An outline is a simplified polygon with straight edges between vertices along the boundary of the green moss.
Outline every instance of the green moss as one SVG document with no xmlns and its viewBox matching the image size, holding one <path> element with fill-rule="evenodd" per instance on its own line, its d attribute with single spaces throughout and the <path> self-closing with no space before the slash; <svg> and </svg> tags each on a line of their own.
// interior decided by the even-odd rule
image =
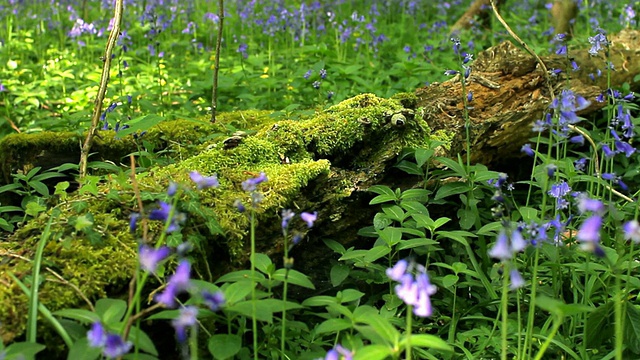
<svg viewBox="0 0 640 360">
<path fill-rule="evenodd" d="M 370 94 L 363 94 L 338 104 L 304 121 L 269 119 L 265 112 L 245 113 L 240 116 L 220 115 L 218 123 L 183 121 L 165 122 L 149 130 L 148 138 L 166 148 L 175 142 L 185 149 L 214 133 L 227 131 L 228 121 L 256 129 L 256 133 L 243 138 L 238 146 L 226 150 L 223 145 L 224 137 L 208 140 L 207 148 L 193 147 L 181 154 L 190 156 L 175 164 L 153 168 L 136 176 L 146 205 L 163 195 L 171 180 L 190 187 L 189 172 L 194 170 L 206 175 L 217 174 L 221 183 L 219 188 L 183 194 L 180 210 L 187 212 L 189 222 L 183 229 L 184 236 L 201 235 L 207 239 L 205 246 L 226 247 L 229 260 L 238 264 L 247 259 L 247 237 L 249 225 L 247 216 L 238 212 L 233 202 L 239 199 L 248 207 L 250 195 L 241 189 L 241 182 L 262 172 L 267 174 L 269 180 L 259 186 L 264 197 L 256 211 L 261 230 L 259 249 L 278 246 L 263 234 L 278 234 L 280 209 L 288 207 L 309 211 L 319 203 L 331 203 L 334 220 L 340 217 L 340 199 L 349 196 L 356 184 L 380 171 L 406 147 L 425 146 L 429 138 L 428 129 L 423 119 L 402 105 L 402 101 L 383 99 Z M 128 215 L 138 207 L 127 177 L 112 177 L 110 181 L 100 185 L 98 195 L 94 197 L 78 194 L 59 206 L 63 214 L 51 230 L 58 236 L 47 248 L 46 259 L 68 282 L 78 285 L 90 300 L 104 295 L 108 286 L 123 287 L 134 270 L 136 241 L 129 233 Z M 8 286 L 0 289 L 0 319 L 5 340 L 13 338 L 24 330 L 26 300 L 4 274 L 0 277 Z M 28 259 L 47 217 L 32 220 L 10 238 L 10 242 L 0 243 L 0 251 L 23 252 Z M 42 303 L 53 309 L 81 305 L 78 295 L 68 286 L 51 282 L 42 287 Z M 78 204 L 84 201 L 94 220 L 94 231 L 102 234 L 103 244 L 95 248 L 68 221 L 78 214 Z M 130 152 L 131 139 L 116 140 L 111 132 L 100 139 L 113 153 Z M 24 276 L 30 272 L 30 263 L 16 259 L 5 265 L 0 274 L 11 270 Z M 209 234 L 203 225 L 215 216 L 224 235 Z M 307 189 L 317 179 L 327 175 L 321 194 Z M 65 133 L 62 143 L 77 147 L 78 138 Z M 404 126 L 396 126 L 390 122 L 391 116 L 407 117 Z M 0 142 L 0 149 L 14 141 L 26 144 L 31 140 L 14 138 Z M 50 146 L 53 134 L 43 135 L 42 146 Z M 152 235 L 160 231 L 160 224 L 152 224 L 150 231 Z"/>
</svg>

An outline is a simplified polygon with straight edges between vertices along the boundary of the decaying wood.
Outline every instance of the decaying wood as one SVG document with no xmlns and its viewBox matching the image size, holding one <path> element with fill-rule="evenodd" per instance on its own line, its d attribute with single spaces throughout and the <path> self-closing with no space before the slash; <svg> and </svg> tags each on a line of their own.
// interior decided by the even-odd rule
<svg viewBox="0 0 640 360">
<path fill-rule="evenodd" d="M 476 0 L 471 4 L 467 10 L 456 22 L 451 28 L 452 33 L 463 29 L 467 29 L 476 24 L 485 27 L 489 27 L 488 22 L 490 18 L 491 10 L 490 0 Z M 498 6 L 504 1 L 495 1 Z"/>
<path fill-rule="evenodd" d="M 532 136 L 531 125 L 535 120 L 542 119 L 551 102 L 545 75 L 534 58 L 507 40 L 478 54 L 472 66 L 472 72 L 465 89 L 473 93 L 473 100 L 470 104 L 469 113 L 471 124 L 472 161 L 490 164 L 497 159 L 518 156 L 520 147 Z M 592 105 L 578 114 L 584 116 L 599 110 L 607 104 L 595 101 L 596 96 L 608 89 L 606 64 L 607 60 L 604 50 L 595 56 L 589 54 L 589 49 L 569 49 L 569 55 L 581 68 L 573 72 L 566 57 L 554 55 L 541 57 L 548 69 L 564 69 L 560 75 L 550 77 L 554 91 L 557 95 L 567 86 L 590 101 Z M 456 78 L 442 83 L 435 83 L 417 90 L 418 106 L 423 108 L 424 117 L 432 130 L 452 130 L 456 134 L 451 155 L 463 152 L 465 141 L 464 120 L 460 79 Z M 640 31 L 626 30 L 610 38 L 609 60 L 614 64 L 609 80 L 612 88 L 619 87 L 628 82 L 632 91 L 640 91 L 640 84 L 633 81 L 640 71 Z M 595 74 L 595 80 L 590 79 L 590 74 Z M 597 77 L 598 69 L 603 74 Z"/>
</svg>

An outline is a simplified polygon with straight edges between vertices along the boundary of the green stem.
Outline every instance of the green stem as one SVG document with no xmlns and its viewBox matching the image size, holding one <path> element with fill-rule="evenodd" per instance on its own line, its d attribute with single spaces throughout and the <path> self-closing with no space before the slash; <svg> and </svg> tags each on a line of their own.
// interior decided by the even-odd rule
<svg viewBox="0 0 640 360">
<path fill-rule="evenodd" d="M 530 302 L 529 305 L 527 323 L 525 339 L 523 350 L 527 352 L 528 355 L 527 358 L 530 358 L 532 347 L 532 341 L 533 331 L 535 316 L 536 296 L 537 288 L 537 278 L 539 258 L 540 252 L 538 247 L 536 247 L 534 257 L 534 261 L 532 273 L 531 278 L 532 279 L 531 284 Z"/>
<path fill-rule="evenodd" d="M 256 313 L 257 315 L 256 302 L 256 291 L 255 268 L 255 211 L 252 207 L 250 218 L 250 230 L 251 252 L 250 256 L 251 268 L 252 299 L 252 324 L 254 355 L 254 360 L 258 360 L 258 343 L 257 324 Z"/>
<path fill-rule="evenodd" d="M 407 309 L 406 322 L 406 327 L 407 335 L 406 333 L 405 352 L 405 359 L 407 360 L 411 360 L 412 356 L 411 338 L 412 330 L 412 312 L 413 310 L 411 305 L 408 305 Z"/>
<path fill-rule="evenodd" d="M 501 360 L 507 360 L 507 350 L 508 344 L 507 340 L 508 332 L 508 297 L 509 289 L 508 287 L 509 283 L 508 268 L 506 263 L 504 267 L 502 292 L 501 301 L 501 323 L 502 321 L 501 330 Z"/>
<path fill-rule="evenodd" d="M 542 359 L 542 357 L 551 343 L 557 332 L 562 323 L 561 319 L 557 318 L 554 320 L 554 324 L 550 334 L 547 337 L 545 341 L 540 348 L 534 360 L 538 360 Z"/>
</svg>

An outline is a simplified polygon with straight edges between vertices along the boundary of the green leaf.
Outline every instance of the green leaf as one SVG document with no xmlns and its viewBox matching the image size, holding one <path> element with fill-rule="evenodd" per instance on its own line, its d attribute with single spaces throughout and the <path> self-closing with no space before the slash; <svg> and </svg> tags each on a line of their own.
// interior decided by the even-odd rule
<svg viewBox="0 0 640 360">
<path fill-rule="evenodd" d="M 408 161 L 404 160 L 394 166 L 407 174 L 420 176 L 424 175 L 422 169 L 415 163 Z"/>
<path fill-rule="evenodd" d="M 413 248 L 425 246 L 431 246 L 440 244 L 436 241 L 430 239 L 424 238 L 413 238 L 415 239 L 406 240 L 402 241 L 402 243 L 398 245 L 396 249 L 399 250 L 411 249 Z"/>
<path fill-rule="evenodd" d="M 391 225 L 393 222 L 386 214 L 382 213 L 376 213 L 373 220 L 373 224 L 375 229 L 382 229 L 387 227 Z"/>
<path fill-rule="evenodd" d="M 127 308 L 127 302 L 121 299 L 113 299 L 105 298 L 97 301 L 95 305 L 95 311 L 100 317 L 104 323 L 108 325 L 117 323 L 122 320 Z"/>
<path fill-rule="evenodd" d="M 422 149 L 420 148 L 415 150 L 415 154 L 414 154 L 416 162 L 419 167 L 421 167 L 435 154 L 434 150 L 430 149 Z"/>
<path fill-rule="evenodd" d="M 411 334 L 409 341 L 412 347 L 428 348 L 440 351 L 453 351 L 453 348 L 444 340 L 439 337 L 433 335 L 427 334 Z M 399 347 L 403 348 L 405 346 L 407 338 L 406 336 L 401 339 Z"/>
<path fill-rule="evenodd" d="M 358 318 L 358 322 L 363 323 L 370 326 L 381 338 L 390 344 L 396 344 L 400 336 L 399 332 L 389 321 L 378 314 L 373 313 L 369 313 L 365 316 Z M 357 308 L 360 309 L 361 307 Z"/>
<path fill-rule="evenodd" d="M 92 228 L 93 222 L 87 215 L 82 215 L 77 217 L 74 226 L 76 231 L 81 231 L 88 228 Z"/>
<path fill-rule="evenodd" d="M 41 344 L 29 342 L 18 342 L 10 345 L 5 349 L 6 353 L 6 359 L 9 360 L 19 360 L 17 359 L 28 360 L 35 359 L 35 355 L 46 348 Z"/>
<path fill-rule="evenodd" d="M 339 286 L 349 275 L 351 267 L 341 263 L 333 265 L 330 272 L 330 279 L 333 287 Z"/>
<path fill-rule="evenodd" d="M 365 295 L 364 293 L 354 289 L 346 289 L 338 293 L 337 298 L 339 299 L 340 303 L 346 303 L 358 300 L 363 296 Z"/>
<path fill-rule="evenodd" d="M 272 268 L 272 262 L 270 258 L 265 254 L 260 253 L 256 253 L 255 255 L 254 253 L 255 264 L 255 268 L 264 273 L 265 274 L 269 274 L 273 272 Z"/>
<path fill-rule="evenodd" d="M 288 275 L 288 283 L 310 289 L 315 289 L 315 287 L 306 275 L 294 269 L 290 269 Z M 273 274 L 273 279 L 280 281 L 285 281 L 286 269 L 279 269 Z"/>
<path fill-rule="evenodd" d="M 116 138 L 123 138 L 126 136 L 137 132 L 146 130 L 156 125 L 165 120 L 165 118 L 161 116 L 154 114 L 149 114 L 131 120 L 127 122 L 128 128 L 123 130 L 118 131 Z"/>
<path fill-rule="evenodd" d="M 209 351 L 214 358 L 219 360 L 226 359 L 230 358 L 234 356 L 240 351 L 241 347 L 242 341 L 241 337 L 237 335 L 227 334 L 218 334 L 210 337 L 208 341 L 208 347 Z"/>
<path fill-rule="evenodd" d="M 400 204 L 401 207 L 405 210 L 411 214 L 414 213 L 420 214 L 429 215 L 429 211 L 428 210 L 424 204 L 418 201 L 410 200 L 402 200 Z"/>
<path fill-rule="evenodd" d="M 386 195 L 379 195 L 373 198 L 369 203 L 369 205 L 374 205 L 382 203 L 391 202 L 395 202 L 397 199 L 395 195 L 388 195 L 384 194 Z"/>
<path fill-rule="evenodd" d="M 421 203 L 426 203 L 428 200 L 429 196 L 432 192 L 430 190 L 422 189 L 409 189 L 402 192 L 402 193 L 400 197 L 401 200 L 408 200 L 417 201 Z"/>
<path fill-rule="evenodd" d="M 392 220 L 394 220 L 400 222 L 404 221 L 404 219 L 408 216 L 405 212 L 400 206 L 396 205 L 383 205 L 382 208 L 383 212 Z"/>
<path fill-rule="evenodd" d="M 54 315 L 67 318 L 73 319 L 79 321 L 83 323 L 92 323 L 97 322 L 101 320 L 98 314 L 88 310 L 80 309 L 63 309 L 52 313 L 55 314 Z"/>
<path fill-rule="evenodd" d="M 29 202 L 26 206 L 25 213 L 30 216 L 35 217 L 40 213 L 46 210 L 46 207 L 41 205 L 37 202 L 35 201 L 31 201 L 33 202 Z"/>
<path fill-rule="evenodd" d="M 129 336 L 131 341 L 136 345 L 143 351 L 150 354 L 157 356 L 159 355 L 157 350 L 153 342 L 149 336 L 145 332 L 141 330 L 137 327 L 134 326 L 130 328 L 130 334 Z"/>
<path fill-rule="evenodd" d="M 389 247 L 395 245 L 402 240 L 402 233 L 401 229 L 393 227 L 388 227 L 381 230 L 376 230 L 381 239 L 383 239 Z"/>
<path fill-rule="evenodd" d="M 101 354 L 102 348 L 90 346 L 87 338 L 83 337 L 75 342 L 69 350 L 67 358 L 69 360 L 93 360 L 97 359 Z"/>
<path fill-rule="evenodd" d="M 237 313 L 250 319 L 253 318 L 253 308 L 252 299 L 247 301 L 239 302 L 234 304 L 225 306 L 223 312 L 230 312 Z M 255 300 L 255 309 L 256 307 L 255 317 L 257 320 L 266 322 L 271 323 L 273 319 L 272 309 L 270 304 L 266 303 L 262 300 Z"/>
<path fill-rule="evenodd" d="M 222 276 L 216 280 L 216 283 L 226 282 L 230 283 L 242 281 L 251 280 L 251 270 L 240 270 L 229 273 Z M 259 272 L 255 272 L 255 281 L 258 282 L 265 279 L 265 275 Z"/>
<path fill-rule="evenodd" d="M 464 182 L 452 182 L 446 184 L 439 188 L 436 194 L 434 199 L 437 200 L 445 198 L 451 196 L 463 193 L 470 191 L 470 187 L 468 183 Z"/>
<path fill-rule="evenodd" d="M 343 255 L 346 251 L 346 250 L 343 245 L 334 240 L 327 239 L 323 239 L 323 242 L 332 250 L 337 253 Z"/>
<path fill-rule="evenodd" d="M 442 283 L 443 287 L 448 288 L 454 285 L 459 281 L 459 277 L 455 275 L 451 274 L 449 274 L 442 278 Z"/>
<path fill-rule="evenodd" d="M 500 230 L 504 228 L 504 226 L 499 222 L 493 222 L 483 226 L 477 231 L 476 232 L 477 235 L 488 236 L 495 236 L 498 234 Z"/>
<path fill-rule="evenodd" d="M 384 195 L 391 196 L 395 198 L 395 192 L 388 187 L 389 186 L 379 185 L 373 185 L 367 190 L 369 191 L 380 195 Z"/>
<path fill-rule="evenodd" d="M 436 161 L 446 166 L 454 172 L 456 176 L 463 178 L 467 177 L 467 173 L 464 167 L 460 163 L 460 162 L 449 158 L 443 157 L 436 157 Z"/>
<path fill-rule="evenodd" d="M 27 183 L 27 184 L 36 191 L 36 192 L 45 197 L 49 196 L 49 190 L 45 184 L 39 181 L 32 180 Z"/>
<path fill-rule="evenodd" d="M 375 344 L 373 345 L 368 345 L 358 349 L 353 358 L 355 360 L 379 360 L 386 359 L 394 354 L 394 350 L 389 346 Z"/>
<path fill-rule="evenodd" d="M 315 328 L 315 333 L 319 335 L 326 333 L 336 333 L 343 330 L 348 329 L 352 327 L 352 322 L 345 319 L 337 318 L 333 318 L 324 321 L 319 325 Z"/>
<path fill-rule="evenodd" d="M 477 214 L 473 209 L 469 208 L 462 208 L 458 210 L 457 215 L 459 219 L 459 224 L 461 228 L 467 230 L 471 228 L 475 223 L 476 219 L 478 215 Z"/>
<path fill-rule="evenodd" d="M 640 311 L 637 306 L 629 302 L 626 307 L 626 316 L 624 336 L 624 343 L 635 355 L 640 354 Z"/>
<path fill-rule="evenodd" d="M 454 240 L 466 246 L 468 245 L 468 241 L 467 238 L 474 238 L 477 236 L 474 234 L 466 231 L 460 230 L 456 230 L 452 231 L 438 231 L 437 233 L 438 239 L 442 238 L 446 238 Z"/>
<path fill-rule="evenodd" d="M 376 246 L 372 248 L 368 250 L 367 250 L 365 255 L 363 258 L 364 261 L 371 263 L 387 255 L 391 250 L 391 248 L 387 246 Z"/>
<path fill-rule="evenodd" d="M 246 296 L 252 292 L 252 282 L 249 280 L 242 280 L 244 281 L 239 281 L 230 285 L 224 289 L 225 299 L 227 304 L 231 305 L 237 302 L 244 300 Z"/>
</svg>

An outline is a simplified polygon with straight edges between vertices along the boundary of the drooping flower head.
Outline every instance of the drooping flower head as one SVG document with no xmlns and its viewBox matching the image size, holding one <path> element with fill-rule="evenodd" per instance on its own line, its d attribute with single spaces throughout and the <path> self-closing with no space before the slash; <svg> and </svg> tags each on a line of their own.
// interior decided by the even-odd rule
<svg viewBox="0 0 640 360">
<path fill-rule="evenodd" d="M 190 176 L 191 180 L 195 183 L 198 190 L 210 188 L 215 188 L 219 187 L 219 182 L 216 174 L 206 177 L 202 175 L 196 171 L 191 171 Z"/>
<path fill-rule="evenodd" d="M 170 253 L 170 248 L 163 246 L 157 249 L 144 245 L 139 246 L 139 259 L 141 267 L 143 270 L 154 274 L 159 263 L 167 257 Z"/>
</svg>

